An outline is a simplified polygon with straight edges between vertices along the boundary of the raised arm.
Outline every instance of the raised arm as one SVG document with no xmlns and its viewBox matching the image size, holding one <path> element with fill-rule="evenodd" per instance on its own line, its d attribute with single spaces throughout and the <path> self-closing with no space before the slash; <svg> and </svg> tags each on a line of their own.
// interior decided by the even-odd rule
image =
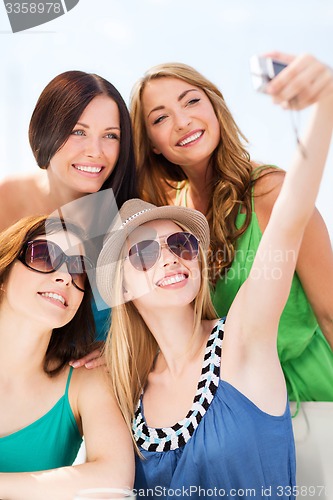
<svg viewBox="0 0 333 500">
<path fill-rule="evenodd" d="M 77 491 L 84 488 L 101 487 L 125 487 L 132 488 L 134 479 L 134 456 L 131 438 L 116 403 L 111 395 L 106 379 L 104 369 L 87 370 L 83 368 L 76 373 L 77 380 L 73 383 L 78 385 L 77 398 L 77 408 L 81 418 L 87 454 L 87 462 L 76 466 L 66 467 L 42 472 L 28 473 L 6 473 L 0 474 L 0 498 L 6 498 L 13 500 L 72 500 Z"/>
<path fill-rule="evenodd" d="M 292 277 L 294 272 L 300 245 L 305 228 L 313 212 L 316 198 L 319 188 L 332 134 L 333 114 L 333 98 L 326 98 L 316 104 L 312 118 L 303 142 L 306 152 L 306 158 L 297 150 L 291 166 L 287 173 L 280 193 L 275 204 L 268 224 L 257 253 L 250 276 L 244 291 L 250 295 L 254 293 L 261 305 L 259 330 L 266 330 L 266 326 L 271 326 L 274 320 L 276 327 L 288 296 Z M 254 316 L 251 312 L 254 305 L 249 296 L 250 306 L 249 317 Z"/>
<path fill-rule="evenodd" d="M 333 256 L 331 239 L 324 221 L 318 210 L 315 209 L 307 225 L 303 236 L 296 267 L 296 271 L 311 306 L 314 312 L 318 323 L 329 344 L 333 349 Z M 255 188 L 255 210 L 262 233 L 266 229 L 273 207 L 283 184 L 285 173 L 281 171 L 262 176 L 256 183 Z"/>
<path fill-rule="evenodd" d="M 270 400 L 266 408 L 276 411 L 279 406 L 271 405 L 270 395 L 273 383 L 282 399 L 284 395 L 284 383 L 277 356 L 276 342 L 279 319 L 288 297 L 302 238 L 307 224 L 314 210 L 314 206 L 326 160 L 332 134 L 333 118 L 333 76 L 330 93 L 325 89 L 316 103 L 307 131 L 302 140 L 306 155 L 297 149 L 261 241 L 248 279 L 240 289 L 229 312 L 226 328 L 225 349 L 229 354 L 225 357 L 224 377 L 243 388 L 245 381 L 250 380 L 257 388 L 261 384 L 253 383 L 252 374 L 256 373 L 258 377 L 267 377 L 267 394 L 261 398 L 259 389 L 252 392 L 263 402 Z M 236 357 L 240 362 L 241 370 L 236 373 L 232 367 Z M 245 385 L 249 387 L 251 383 L 246 381 Z"/>
</svg>

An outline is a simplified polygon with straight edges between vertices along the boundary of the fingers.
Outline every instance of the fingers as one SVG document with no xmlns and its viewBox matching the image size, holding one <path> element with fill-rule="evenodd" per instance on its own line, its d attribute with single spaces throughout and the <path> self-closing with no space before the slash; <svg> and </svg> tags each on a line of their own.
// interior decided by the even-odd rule
<svg viewBox="0 0 333 500">
<path fill-rule="evenodd" d="M 300 110 L 324 98 L 333 93 L 333 72 L 329 67 L 323 64 L 311 55 L 305 54 L 295 58 L 290 56 L 292 59 L 287 68 L 282 71 L 267 85 L 266 92 L 272 96 L 273 102 L 280 105 L 285 108 Z M 276 59 L 278 55 L 280 60 L 286 60 L 286 55 L 281 53 L 272 53 Z"/>
<path fill-rule="evenodd" d="M 87 368 L 94 368 L 102 365 L 105 364 L 104 358 L 101 357 L 101 352 L 98 348 L 87 355 L 83 357 L 78 360 L 73 360 L 68 363 L 74 368 L 78 368 L 84 366 Z"/>
<path fill-rule="evenodd" d="M 296 57 L 295 55 L 292 55 L 277 51 L 272 51 L 264 54 L 263 53 L 263 57 L 271 58 L 278 61 L 286 64 L 290 64 Z"/>
<path fill-rule="evenodd" d="M 105 366 L 106 364 L 106 362 L 104 356 L 99 356 L 99 357 L 92 360 L 84 364 L 87 369 L 93 369 L 101 366 Z"/>
<path fill-rule="evenodd" d="M 322 74 L 316 79 L 312 83 L 309 87 L 301 91 L 300 92 L 296 99 L 295 107 L 292 109 L 303 109 L 307 106 L 313 104 L 321 99 L 326 98 L 333 89 L 333 82 L 331 90 L 331 84 L 330 80 L 333 78 L 329 74 L 329 72 L 325 72 L 327 73 Z"/>
</svg>

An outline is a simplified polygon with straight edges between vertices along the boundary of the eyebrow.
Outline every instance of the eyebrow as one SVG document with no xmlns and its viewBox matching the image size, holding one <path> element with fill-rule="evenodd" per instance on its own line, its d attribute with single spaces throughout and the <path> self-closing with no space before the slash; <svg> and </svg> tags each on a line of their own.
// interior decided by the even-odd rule
<svg viewBox="0 0 333 500">
<path fill-rule="evenodd" d="M 177 101 L 179 102 L 190 92 L 195 91 L 199 91 L 199 89 L 187 89 L 178 96 Z M 156 111 L 162 110 L 166 108 L 165 107 L 164 105 L 160 105 L 162 106 L 158 106 L 152 109 L 147 116 L 147 119 L 150 115 L 150 114 Z"/>
<path fill-rule="evenodd" d="M 88 129 L 90 128 L 89 125 L 85 124 L 81 122 L 77 122 L 75 126 L 77 126 L 78 125 Z M 117 129 L 115 130 L 120 130 L 120 127 L 112 126 L 113 127 L 108 127 L 104 129 L 105 131 L 112 130 Z"/>
</svg>

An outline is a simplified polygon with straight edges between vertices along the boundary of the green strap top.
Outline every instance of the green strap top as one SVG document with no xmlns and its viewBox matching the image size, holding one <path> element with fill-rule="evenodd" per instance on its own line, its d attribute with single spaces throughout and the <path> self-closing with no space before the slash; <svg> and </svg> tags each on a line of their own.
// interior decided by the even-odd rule
<svg viewBox="0 0 333 500">
<path fill-rule="evenodd" d="M 31 424 L 18 431 L 6 436 L 0 438 L 0 472 L 30 472 L 51 469 L 71 465 L 75 459 L 82 441 L 68 398 L 68 391 L 73 369 L 74 368 L 70 367 L 69 373 L 64 394 L 53 407 L 50 411 Z"/>
</svg>

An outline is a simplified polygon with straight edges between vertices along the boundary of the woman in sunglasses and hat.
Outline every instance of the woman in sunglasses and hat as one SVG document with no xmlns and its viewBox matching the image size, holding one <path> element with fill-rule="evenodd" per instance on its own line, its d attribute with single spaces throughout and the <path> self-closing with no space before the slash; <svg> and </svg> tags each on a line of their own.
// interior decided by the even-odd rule
<svg viewBox="0 0 333 500">
<path fill-rule="evenodd" d="M 248 494 L 253 498 L 291 499 L 296 497 L 294 441 L 285 381 L 277 353 L 277 335 L 279 320 L 288 295 L 304 230 L 313 210 L 332 134 L 333 116 L 333 96 L 318 101 L 303 145 L 306 150 L 306 157 L 298 149 L 286 178 L 261 241 L 249 276 L 236 295 L 225 322 L 216 318 L 210 298 L 205 255 L 209 246 L 209 226 L 203 213 L 185 207 L 167 206 L 159 207 L 140 200 L 128 200 L 120 210 L 120 220 L 114 225 L 105 241 L 97 266 L 97 283 L 103 298 L 113 309 L 113 319 L 106 349 L 107 362 L 114 390 L 128 427 L 132 429 L 137 456 L 135 488 L 152 497 L 201 496 L 242 498 Z"/>
<path fill-rule="evenodd" d="M 103 368 L 90 371 L 83 368 L 74 371 L 67 365 L 70 359 L 84 355 L 93 347 L 94 327 L 91 306 L 91 290 L 87 275 L 93 280 L 93 265 L 86 255 L 83 243 L 84 236 L 77 226 L 59 219 L 33 216 L 23 219 L 0 234 L 0 498 L 32 500 L 71 500 L 78 490 L 85 487 L 104 486 L 132 486 L 134 473 L 134 460 L 130 436 L 105 377 Z M 87 456 L 86 463 L 71 467 L 82 441 L 84 434 Z"/>
</svg>

